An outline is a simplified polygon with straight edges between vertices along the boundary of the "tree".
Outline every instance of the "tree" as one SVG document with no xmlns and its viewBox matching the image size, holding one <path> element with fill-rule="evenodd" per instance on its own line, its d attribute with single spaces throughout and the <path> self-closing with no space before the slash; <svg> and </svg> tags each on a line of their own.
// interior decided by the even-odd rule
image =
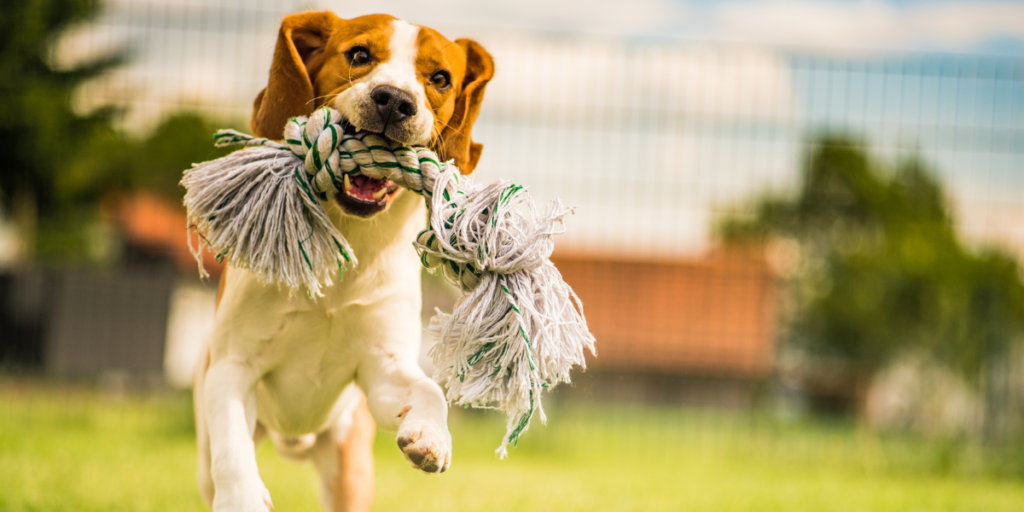
<svg viewBox="0 0 1024 512">
<path fill-rule="evenodd" d="M 113 191 L 148 190 L 175 201 L 181 201 L 184 190 L 179 184 L 184 170 L 196 163 L 211 160 L 227 154 L 231 150 L 214 147 L 212 135 L 215 131 L 214 125 L 200 115 L 193 113 L 178 113 L 165 118 L 146 138 L 139 140 L 118 132 L 112 132 L 96 138 L 82 148 L 74 161 L 63 165 L 56 181 L 57 189 L 73 191 L 79 197 L 98 198 Z"/>
<path fill-rule="evenodd" d="M 974 381 L 986 364 L 1024 334 L 1024 291 L 1016 259 L 996 250 L 975 250 L 965 247 L 957 233 L 941 186 L 921 158 L 904 159 L 891 174 L 879 168 L 856 141 L 825 136 L 811 149 L 803 174 L 803 184 L 796 198 L 768 198 L 757 203 L 753 219 L 725 219 L 720 228 L 727 242 L 784 238 L 795 241 L 801 262 L 792 278 L 792 310 L 784 346 L 815 356 L 839 359 L 873 373 L 900 354 L 912 350 L 922 352 Z"/>
<path fill-rule="evenodd" d="M 69 69 L 57 69 L 53 64 L 53 44 L 68 27 L 92 20 L 100 9 L 96 0 L 41 0 L 25 2 L 8 2 L 0 19 L 0 94 L 0 137 L 6 145 L 5 159 L 0 160 L 0 216 L 19 203 L 21 214 L 31 217 L 29 224 L 36 224 L 34 232 L 23 234 L 35 240 L 32 249 L 38 259 L 83 259 L 90 234 L 89 227 L 99 221 L 98 206 L 102 198 L 113 191 L 146 188 L 179 201 L 184 191 L 177 186 L 183 170 L 192 164 L 225 155 L 225 151 L 212 147 L 212 126 L 196 114 L 179 114 L 164 120 L 148 138 L 138 141 L 126 135 L 111 122 L 114 109 L 108 108 L 87 114 L 75 112 L 69 100 L 75 88 L 124 62 L 124 52 L 117 51 Z"/>
<path fill-rule="evenodd" d="M 0 19 L 0 76 L 4 77 L 0 82 L 0 137 L 6 145 L 5 158 L 0 161 L 0 200 L 9 205 L 15 195 L 24 195 L 32 199 L 41 215 L 48 216 L 69 207 L 78 200 L 77 191 L 64 190 L 56 186 L 60 169 L 74 158 L 84 146 L 98 137 L 111 136 L 110 110 L 103 110 L 87 115 L 74 112 L 70 104 L 70 94 L 80 84 L 108 70 L 122 61 L 123 54 L 117 53 L 83 63 L 71 69 L 59 70 L 53 67 L 52 44 L 61 33 L 73 24 L 87 21 L 96 15 L 99 6 L 92 0 L 40 0 L 28 2 L 8 2 Z"/>
</svg>

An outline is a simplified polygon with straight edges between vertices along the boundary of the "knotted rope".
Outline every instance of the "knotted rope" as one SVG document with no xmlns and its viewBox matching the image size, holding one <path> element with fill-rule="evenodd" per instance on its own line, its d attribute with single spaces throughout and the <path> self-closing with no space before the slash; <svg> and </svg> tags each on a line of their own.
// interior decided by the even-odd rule
<svg viewBox="0 0 1024 512">
<path fill-rule="evenodd" d="M 375 179 L 386 179 L 425 197 L 429 224 L 414 243 L 423 265 L 432 272 L 439 271 L 463 292 L 451 313 L 437 312 L 428 329 L 436 341 L 432 351 L 434 379 L 447 389 L 447 400 L 458 405 L 503 409 L 508 417 L 506 434 L 497 452 L 504 458 L 507 443 L 516 444 L 536 410 L 545 422 L 540 392 L 568 379 L 573 365 L 585 367 L 584 348 L 594 352 L 594 339 L 587 329 L 581 302 L 548 259 L 553 249 L 553 235 L 564 232 L 563 217 L 572 211 L 555 200 L 545 212 L 538 211 L 524 187 L 504 181 L 477 186 L 427 148 L 397 146 L 372 133 L 345 134 L 345 122 L 337 111 L 323 107 L 309 116 L 289 119 L 282 143 L 223 129 L 215 137 L 217 146 L 242 145 L 250 148 L 188 169 L 182 181 L 190 223 L 203 237 L 198 247 L 192 248 L 204 276 L 200 252 L 209 246 L 219 258 L 229 255 L 231 265 L 249 269 L 266 281 L 282 283 L 293 289 L 306 288 L 311 296 L 322 296 L 322 289 L 357 260 L 345 238 L 330 221 L 321 202 L 340 192 L 345 175 L 360 173 Z"/>
</svg>

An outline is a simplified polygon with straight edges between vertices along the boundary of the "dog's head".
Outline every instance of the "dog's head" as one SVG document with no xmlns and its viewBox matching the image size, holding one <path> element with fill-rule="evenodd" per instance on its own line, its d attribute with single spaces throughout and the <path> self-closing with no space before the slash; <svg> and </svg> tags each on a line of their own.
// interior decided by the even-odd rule
<svg viewBox="0 0 1024 512">
<path fill-rule="evenodd" d="M 368 130 L 405 145 L 427 145 L 443 159 L 452 159 L 463 173 L 472 172 L 479 159 L 482 146 L 472 141 L 470 133 L 478 114 L 486 85 L 493 75 L 494 67 L 491 57 L 478 43 L 468 39 L 450 41 L 433 29 L 413 25 L 386 15 L 372 15 L 346 20 L 326 11 L 301 13 L 286 17 L 281 25 L 267 86 L 256 98 L 250 125 L 254 135 L 280 140 L 286 122 L 291 116 L 307 115 L 320 106 L 328 105 L 337 110 L 356 128 Z M 336 199 L 347 213 L 367 217 L 384 210 L 399 192 L 395 184 L 358 175 L 347 181 Z"/>
</svg>

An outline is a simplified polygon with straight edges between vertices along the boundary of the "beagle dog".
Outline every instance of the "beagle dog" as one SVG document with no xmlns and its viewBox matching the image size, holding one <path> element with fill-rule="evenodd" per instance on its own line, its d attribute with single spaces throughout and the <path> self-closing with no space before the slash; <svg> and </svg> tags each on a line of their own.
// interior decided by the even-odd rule
<svg viewBox="0 0 1024 512">
<path fill-rule="evenodd" d="M 375 425 L 396 432 L 399 449 L 414 466 L 427 473 L 443 473 L 451 464 L 452 444 L 447 425 L 447 404 L 441 388 L 417 366 L 421 340 L 420 262 L 411 243 L 426 221 L 423 198 L 389 182 L 358 175 L 346 180 L 342 192 L 323 203 L 333 223 L 347 237 L 359 259 L 359 265 L 346 271 L 318 298 L 263 282 L 247 270 L 232 268 L 222 275 L 214 328 L 195 375 L 194 397 L 199 453 L 199 484 L 204 501 L 218 512 L 268 511 L 273 505 L 258 470 L 254 449 L 263 437 L 269 437 L 282 455 L 313 462 L 321 478 L 324 509 L 335 511 L 369 510 L 373 492 L 372 446 Z M 345 20 L 329 12 L 308 12 L 285 17 L 281 26 L 266 87 L 255 99 L 250 129 L 257 136 L 280 140 L 286 121 L 327 104 L 342 113 L 354 128 L 369 130 L 405 145 L 427 145 L 445 159 L 453 159 L 464 174 L 473 171 L 483 148 L 469 137 L 494 67 L 491 56 L 477 43 L 467 39 L 450 41 L 434 30 L 380 14 Z"/>
</svg>

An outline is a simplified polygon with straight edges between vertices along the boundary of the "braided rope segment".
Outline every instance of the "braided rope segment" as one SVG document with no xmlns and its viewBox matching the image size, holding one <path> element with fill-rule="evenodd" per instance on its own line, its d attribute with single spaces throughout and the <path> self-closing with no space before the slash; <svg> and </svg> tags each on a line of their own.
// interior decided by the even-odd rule
<svg viewBox="0 0 1024 512">
<path fill-rule="evenodd" d="M 507 431 L 497 452 L 504 458 L 507 444 L 515 445 L 536 411 L 545 422 L 540 392 L 568 379 L 572 366 L 585 367 L 584 350 L 594 351 L 594 339 L 587 328 L 582 304 L 549 260 L 554 247 L 553 236 L 564 231 L 563 218 L 572 211 L 556 201 L 541 213 L 524 187 L 504 181 L 478 186 L 427 148 L 398 146 L 373 133 L 346 134 L 346 124 L 337 111 L 325 107 L 308 116 L 289 119 L 281 143 L 224 129 L 215 136 L 217 146 L 240 145 L 248 149 L 188 169 L 182 181 L 190 223 L 203 237 L 199 247 L 193 249 L 202 270 L 200 251 L 207 246 L 220 256 L 230 255 L 232 265 L 250 269 L 267 281 L 282 283 L 294 289 L 305 287 L 312 296 L 320 296 L 335 274 L 358 262 L 343 235 L 331 224 L 321 203 L 340 192 L 345 175 L 361 173 L 375 179 L 386 179 L 425 197 L 430 222 L 414 243 L 424 267 L 440 273 L 463 292 L 450 314 L 438 311 L 427 330 L 437 340 L 431 352 L 435 378 L 446 390 L 448 402 L 466 406 L 500 408 L 507 414 Z"/>
</svg>

